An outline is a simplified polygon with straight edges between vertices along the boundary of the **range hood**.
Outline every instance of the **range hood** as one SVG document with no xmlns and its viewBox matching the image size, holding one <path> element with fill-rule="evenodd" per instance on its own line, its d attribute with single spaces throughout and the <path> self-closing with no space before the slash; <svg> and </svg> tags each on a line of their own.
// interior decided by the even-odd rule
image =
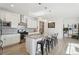
<svg viewBox="0 0 79 59">
<path fill-rule="evenodd" d="M 23 22 L 19 22 L 21 23 L 18 23 L 18 25 L 23 26 L 27 26 L 27 24 Z"/>
<path fill-rule="evenodd" d="M 23 26 L 27 26 L 27 24 L 21 21 L 24 19 L 24 15 L 20 15 L 20 23 L 19 21 L 18 25 Z"/>
</svg>

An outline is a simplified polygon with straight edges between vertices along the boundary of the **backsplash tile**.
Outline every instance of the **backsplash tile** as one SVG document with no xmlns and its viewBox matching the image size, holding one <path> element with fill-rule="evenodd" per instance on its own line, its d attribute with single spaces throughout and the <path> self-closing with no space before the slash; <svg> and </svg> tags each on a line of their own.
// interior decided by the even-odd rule
<svg viewBox="0 0 79 59">
<path fill-rule="evenodd" d="M 15 28 L 3 27 L 2 28 L 2 35 L 11 34 L 17 34 L 17 29 Z"/>
<path fill-rule="evenodd" d="M 26 32 L 34 32 L 34 28 L 26 28 Z"/>
</svg>

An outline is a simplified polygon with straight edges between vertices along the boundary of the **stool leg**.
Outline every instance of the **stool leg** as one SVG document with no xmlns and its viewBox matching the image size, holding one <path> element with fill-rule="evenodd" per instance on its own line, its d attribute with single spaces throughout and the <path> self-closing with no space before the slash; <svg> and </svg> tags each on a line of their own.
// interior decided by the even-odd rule
<svg viewBox="0 0 79 59">
<path fill-rule="evenodd" d="M 4 48 L 0 47 L 0 55 L 4 54 L 3 53 L 3 49 Z"/>
<path fill-rule="evenodd" d="M 36 45 L 36 54 L 37 56 L 38 45 Z"/>
<path fill-rule="evenodd" d="M 46 49 L 48 49 L 48 45 L 46 43 L 45 52 L 46 50 L 46 54 L 48 54 L 48 50 Z"/>
<path fill-rule="evenodd" d="M 50 42 L 48 40 L 48 50 L 50 53 Z"/>
<path fill-rule="evenodd" d="M 44 53 L 43 48 L 43 44 L 41 44 L 41 52 L 42 56 Z"/>
<path fill-rule="evenodd" d="M 53 39 L 51 42 L 51 48 L 53 48 Z"/>
</svg>

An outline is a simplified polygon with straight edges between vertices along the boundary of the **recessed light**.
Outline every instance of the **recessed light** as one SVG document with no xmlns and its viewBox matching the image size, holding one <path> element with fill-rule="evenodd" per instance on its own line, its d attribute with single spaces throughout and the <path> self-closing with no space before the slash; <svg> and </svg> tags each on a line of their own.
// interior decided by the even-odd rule
<svg viewBox="0 0 79 59">
<path fill-rule="evenodd" d="M 49 10 L 49 12 L 52 12 L 52 10 Z"/>
<path fill-rule="evenodd" d="M 46 9 L 49 7 L 44 7 Z"/>
<path fill-rule="evenodd" d="M 41 5 L 41 3 L 38 3 L 38 5 Z"/>
<path fill-rule="evenodd" d="M 14 7 L 14 5 L 12 4 L 9 6 Z"/>
</svg>

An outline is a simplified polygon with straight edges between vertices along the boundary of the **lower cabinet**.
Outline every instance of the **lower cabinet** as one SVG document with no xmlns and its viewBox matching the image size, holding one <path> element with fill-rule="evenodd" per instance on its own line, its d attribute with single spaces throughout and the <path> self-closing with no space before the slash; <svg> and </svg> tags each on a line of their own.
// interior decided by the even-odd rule
<svg viewBox="0 0 79 59">
<path fill-rule="evenodd" d="M 12 34 L 8 35 L 2 35 L 1 38 L 2 42 L 3 40 L 3 47 L 7 46 L 21 42 L 20 41 L 20 34 Z"/>
<path fill-rule="evenodd" d="M 37 42 L 41 40 L 43 38 L 35 38 L 28 36 L 30 37 L 26 37 L 26 45 L 25 45 L 28 53 L 31 55 L 35 55 L 36 54 L 36 50 Z"/>
</svg>

